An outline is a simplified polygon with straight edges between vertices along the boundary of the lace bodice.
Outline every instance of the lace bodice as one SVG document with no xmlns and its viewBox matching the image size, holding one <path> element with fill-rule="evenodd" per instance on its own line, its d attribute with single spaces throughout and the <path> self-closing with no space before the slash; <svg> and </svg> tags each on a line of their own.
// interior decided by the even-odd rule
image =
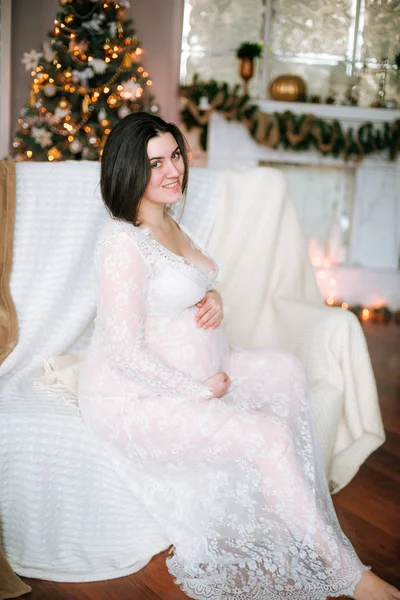
<svg viewBox="0 0 400 600">
<path fill-rule="evenodd" d="M 145 337 L 146 320 L 153 317 L 173 317 L 192 307 L 203 298 L 207 290 L 212 288 L 218 269 L 207 270 L 189 262 L 165 248 L 154 239 L 149 229 L 142 230 L 128 223 L 113 220 L 106 225 L 100 235 L 95 258 L 99 290 L 99 302 L 93 346 L 106 346 L 108 359 L 123 376 L 151 387 L 158 393 L 166 393 L 187 398 L 211 398 L 211 393 L 207 385 L 170 366 L 148 347 Z"/>
</svg>

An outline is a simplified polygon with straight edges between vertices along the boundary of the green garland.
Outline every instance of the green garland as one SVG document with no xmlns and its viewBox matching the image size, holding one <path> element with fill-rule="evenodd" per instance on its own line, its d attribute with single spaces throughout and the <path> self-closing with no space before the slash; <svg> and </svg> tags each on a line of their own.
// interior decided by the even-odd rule
<svg viewBox="0 0 400 600">
<path fill-rule="evenodd" d="M 267 147 L 276 149 L 281 146 L 294 151 L 306 151 L 314 148 L 324 156 L 342 157 L 347 160 L 351 158 L 356 160 L 373 153 L 387 151 L 389 160 L 396 160 L 400 147 L 400 120 L 384 123 L 379 127 L 368 121 L 356 128 L 350 127 L 346 130 L 338 120 L 327 121 L 310 114 L 297 115 L 289 111 L 281 113 L 266 114 L 260 111 L 257 105 L 249 103 L 250 99 L 248 95 L 240 95 L 240 84 L 230 88 L 226 82 L 220 83 L 214 80 L 202 82 L 195 76 L 192 85 L 180 87 L 181 95 L 186 99 L 185 106 L 181 112 L 183 122 L 189 131 L 195 127 L 200 127 L 200 145 L 206 151 L 209 119 L 213 110 L 221 112 L 226 118 L 244 122 L 253 138 L 259 143 Z M 199 110 L 200 98 L 206 98 L 210 106 L 206 110 Z"/>
<path fill-rule="evenodd" d="M 233 119 L 240 121 L 248 120 L 257 109 L 257 105 L 249 105 L 250 96 L 246 95 L 240 95 L 241 85 L 237 84 L 231 88 L 226 82 L 218 82 L 214 79 L 207 82 L 201 82 L 195 74 L 193 80 L 193 84 L 189 86 L 180 86 L 180 95 L 186 99 L 185 105 L 181 112 L 182 120 L 188 131 L 199 126 L 201 130 L 199 134 L 200 144 L 204 151 L 207 149 L 208 124 L 212 109 L 223 113 L 228 120 Z M 207 98 L 210 105 L 210 109 L 206 111 L 199 109 L 200 98 Z"/>
</svg>

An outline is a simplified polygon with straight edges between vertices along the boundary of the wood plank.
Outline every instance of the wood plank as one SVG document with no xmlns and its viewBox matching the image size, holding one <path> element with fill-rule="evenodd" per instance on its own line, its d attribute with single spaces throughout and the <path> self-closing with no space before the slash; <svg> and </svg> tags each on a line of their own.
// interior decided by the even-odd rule
<svg viewBox="0 0 400 600">
<path fill-rule="evenodd" d="M 349 484 L 343 491 L 338 493 L 335 497 L 335 504 L 349 510 L 352 514 L 365 520 L 371 524 L 381 529 L 389 535 L 394 531 L 400 532 L 400 512 L 398 507 L 400 506 L 400 488 L 391 477 L 382 473 L 375 473 L 366 463 L 360 470 L 356 477 L 357 481 Z"/>
<path fill-rule="evenodd" d="M 32 591 L 27 600 L 121 600 L 128 599 L 141 600 L 160 600 L 160 596 L 151 591 L 142 581 L 137 581 L 135 574 L 127 577 L 107 581 L 83 583 L 60 583 L 27 578 L 21 578 L 32 586 Z"/>
<path fill-rule="evenodd" d="M 188 598 L 185 594 L 174 581 L 172 577 L 169 573 L 166 566 L 165 561 L 168 555 L 168 551 L 159 554 L 141 571 L 137 575 L 137 579 L 147 586 L 160 598 L 167 600 L 185 600 Z"/>
<path fill-rule="evenodd" d="M 375 472 L 384 474 L 395 481 L 400 488 L 400 463 L 399 448 L 397 454 L 389 449 L 388 445 L 386 443 L 373 454 L 368 462 L 368 467 Z M 389 432 L 385 431 L 387 435 Z"/>
</svg>

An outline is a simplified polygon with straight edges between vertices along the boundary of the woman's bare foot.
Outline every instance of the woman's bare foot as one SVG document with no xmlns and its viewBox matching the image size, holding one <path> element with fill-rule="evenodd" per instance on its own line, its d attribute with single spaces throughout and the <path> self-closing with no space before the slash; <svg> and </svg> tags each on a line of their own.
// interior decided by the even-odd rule
<svg viewBox="0 0 400 600">
<path fill-rule="evenodd" d="M 370 571 L 365 571 L 362 576 L 360 581 L 355 589 L 354 600 L 400 600 L 400 591 L 380 578 Z"/>
</svg>

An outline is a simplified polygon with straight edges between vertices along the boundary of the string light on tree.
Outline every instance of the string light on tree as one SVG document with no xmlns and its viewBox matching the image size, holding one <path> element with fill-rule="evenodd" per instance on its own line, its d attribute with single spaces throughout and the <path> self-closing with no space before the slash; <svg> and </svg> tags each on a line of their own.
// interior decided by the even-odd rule
<svg viewBox="0 0 400 600">
<path fill-rule="evenodd" d="M 144 51 L 126 15 L 129 4 L 128 0 L 99 2 L 94 0 L 59 0 L 60 8 L 55 18 L 53 29 L 44 43 L 42 52 L 32 51 L 25 53 L 22 61 L 26 69 L 31 72 L 32 79 L 28 102 L 18 119 L 12 155 L 18 160 L 46 160 L 50 162 L 69 159 L 100 160 L 102 147 L 113 126 L 129 113 L 139 111 L 158 112 L 159 108 L 149 90 L 152 83 L 148 73 L 138 62 Z"/>
</svg>

